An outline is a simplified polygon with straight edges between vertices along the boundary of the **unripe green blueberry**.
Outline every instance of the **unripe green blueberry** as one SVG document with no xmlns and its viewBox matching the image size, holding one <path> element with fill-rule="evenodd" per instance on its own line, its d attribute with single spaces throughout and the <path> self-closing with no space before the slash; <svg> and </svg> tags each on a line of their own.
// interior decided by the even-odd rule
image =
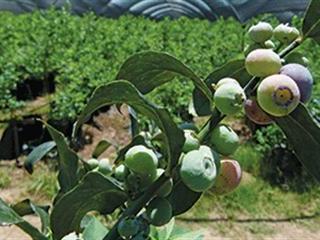
<svg viewBox="0 0 320 240">
<path fill-rule="evenodd" d="M 132 237 L 131 240 L 145 240 L 149 239 L 147 235 L 144 233 L 138 233 L 138 234 Z"/>
<path fill-rule="evenodd" d="M 121 237 L 127 239 L 134 235 L 138 233 L 139 227 L 138 221 L 134 218 L 128 218 L 120 221 L 117 227 L 118 232 Z"/>
<path fill-rule="evenodd" d="M 157 190 L 157 196 L 161 197 L 165 197 L 169 195 L 171 193 L 173 186 L 173 181 L 174 180 L 170 179 L 168 181 Z M 164 172 L 164 170 L 159 168 L 158 170 L 157 168 L 157 178 L 159 178 Z"/>
<path fill-rule="evenodd" d="M 147 175 L 139 175 L 140 182 L 140 186 L 139 184 L 141 190 L 143 191 L 147 189 L 156 179 L 156 171 L 155 173 Z"/>
<path fill-rule="evenodd" d="M 144 174 L 146 175 L 150 173 L 155 172 L 158 164 L 158 160 L 156 154 L 150 149 L 142 145 L 138 145 L 131 148 L 126 152 L 124 164 L 131 170 L 139 174 Z"/>
<path fill-rule="evenodd" d="M 309 61 L 304 55 L 299 52 L 293 52 L 289 54 L 285 57 L 286 63 L 296 63 L 302 65 L 306 67 L 308 67 L 309 63 Z"/>
<path fill-rule="evenodd" d="M 232 115 L 237 113 L 241 111 L 243 107 L 244 102 L 246 98 L 246 96 L 243 89 L 239 84 L 229 83 L 227 84 L 223 84 L 217 88 L 217 89 L 214 94 L 214 101 L 215 105 L 219 111 L 227 115 Z"/>
<path fill-rule="evenodd" d="M 261 109 L 257 102 L 256 98 L 254 97 L 251 98 L 246 100 L 245 105 L 245 112 L 247 117 L 253 122 L 259 125 L 264 125 L 271 124 L 273 121 L 270 116 Z"/>
<path fill-rule="evenodd" d="M 125 166 L 122 164 L 118 166 L 115 169 L 114 175 L 116 179 L 120 181 L 124 181 L 127 174 L 127 170 Z"/>
<path fill-rule="evenodd" d="M 271 38 L 273 34 L 273 30 L 272 26 L 268 23 L 264 22 L 259 22 L 258 24 L 251 27 L 248 32 L 249 36 L 253 41 L 258 43 L 262 43 Z"/>
<path fill-rule="evenodd" d="M 127 189 L 135 191 L 139 188 L 140 180 L 137 174 L 131 173 L 129 173 L 125 180 L 125 184 L 126 182 Z"/>
<path fill-rule="evenodd" d="M 215 86 L 215 90 L 216 90 L 221 86 L 227 84 L 235 84 L 240 86 L 239 82 L 235 79 L 231 78 L 222 78 L 222 79 L 218 81 L 218 82 Z"/>
<path fill-rule="evenodd" d="M 270 49 L 274 49 L 275 47 L 275 45 L 272 40 L 268 40 L 265 42 L 264 43 L 265 48 Z"/>
<path fill-rule="evenodd" d="M 228 126 L 224 124 L 221 124 L 214 128 L 214 129 L 211 135 L 210 142 L 213 148 L 214 149 L 219 153 L 225 156 L 229 156 L 235 152 L 239 145 L 239 138 L 237 134 L 233 131 L 233 129 Z"/>
<path fill-rule="evenodd" d="M 283 74 L 289 76 L 297 85 L 299 89 L 300 93 L 300 101 L 304 102 L 305 103 L 309 101 L 311 97 L 312 93 L 313 82 L 313 78 L 310 72 L 307 68 L 302 65 L 294 63 L 290 64 L 288 64 L 282 67 L 279 74 Z"/>
<path fill-rule="evenodd" d="M 139 225 L 139 229 L 138 233 L 131 238 L 131 240 L 145 240 L 149 239 L 148 235 L 149 236 L 151 231 L 150 226 L 148 221 L 145 217 L 145 214 L 141 215 L 137 218 Z"/>
<path fill-rule="evenodd" d="M 290 43 L 299 37 L 300 34 L 298 29 L 294 27 L 291 27 L 286 24 L 279 24 L 274 30 L 274 35 L 275 39 L 276 39 L 282 43 L 286 44 Z"/>
<path fill-rule="evenodd" d="M 182 151 L 186 153 L 192 150 L 198 149 L 200 147 L 200 143 L 196 136 L 195 132 L 190 130 L 184 130 L 185 142 L 183 146 Z"/>
<path fill-rule="evenodd" d="M 166 224 L 171 220 L 173 212 L 172 211 L 172 207 L 170 203 L 167 199 L 163 198 L 160 198 L 156 197 L 150 202 L 146 208 L 146 214 L 147 218 L 152 225 L 157 226 L 161 226 Z"/>
<path fill-rule="evenodd" d="M 89 159 L 87 162 L 87 163 L 92 171 L 94 169 L 97 168 L 99 165 L 99 161 L 97 159 L 91 158 L 93 159 Z"/>
<path fill-rule="evenodd" d="M 241 181 L 242 173 L 241 168 L 238 162 L 234 160 L 222 160 L 221 163 L 220 171 L 213 188 L 213 192 L 219 195 L 229 193 L 239 186 L 239 185 Z"/>
<path fill-rule="evenodd" d="M 99 162 L 98 171 L 105 175 L 107 175 L 111 173 L 112 172 L 112 168 L 110 164 L 109 159 L 105 158 L 103 160 L 102 158 Z"/>
<path fill-rule="evenodd" d="M 217 168 L 216 168 L 214 156 L 209 147 L 205 146 L 201 146 L 199 150 L 194 150 L 189 152 L 185 155 L 183 157 L 180 169 L 180 175 L 181 179 L 186 186 L 192 190 L 196 192 L 202 192 L 208 189 L 213 185 L 217 172 Z M 208 150 L 204 150 L 204 148 L 208 148 Z"/>
<path fill-rule="evenodd" d="M 253 76 L 262 77 L 278 73 L 282 65 L 281 60 L 278 54 L 269 49 L 257 49 L 253 51 L 246 57 L 245 64 L 245 66 L 248 73 Z"/>
<path fill-rule="evenodd" d="M 208 154 L 210 157 L 212 154 L 215 164 L 217 173 L 218 173 L 220 166 L 220 158 L 218 153 L 216 152 L 211 148 L 205 145 L 201 145 L 199 149 L 199 151 L 205 153 L 203 154 Z"/>
<path fill-rule="evenodd" d="M 268 77 L 262 80 L 262 81 L 258 87 L 257 92 L 257 100 L 259 105 L 264 111 L 273 116 L 280 117 L 285 116 L 289 114 L 298 106 L 300 98 L 300 94 L 299 89 L 296 83 L 289 77 L 285 75 L 276 74 Z"/>
</svg>

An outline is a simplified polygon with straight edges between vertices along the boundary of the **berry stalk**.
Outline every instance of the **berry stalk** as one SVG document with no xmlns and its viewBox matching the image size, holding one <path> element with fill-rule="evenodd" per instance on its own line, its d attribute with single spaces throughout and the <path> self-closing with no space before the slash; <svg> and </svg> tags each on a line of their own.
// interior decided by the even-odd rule
<svg viewBox="0 0 320 240">
<path fill-rule="evenodd" d="M 198 135 L 199 142 L 201 143 L 205 143 L 210 134 L 215 127 L 224 119 L 225 115 L 222 114 L 215 108 L 212 113 L 211 117 L 208 120 L 204 125 Z"/>
<path fill-rule="evenodd" d="M 301 44 L 304 40 L 303 38 L 298 38 L 294 41 L 279 53 L 279 56 L 282 58 L 289 54 L 291 52 Z"/>
</svg>

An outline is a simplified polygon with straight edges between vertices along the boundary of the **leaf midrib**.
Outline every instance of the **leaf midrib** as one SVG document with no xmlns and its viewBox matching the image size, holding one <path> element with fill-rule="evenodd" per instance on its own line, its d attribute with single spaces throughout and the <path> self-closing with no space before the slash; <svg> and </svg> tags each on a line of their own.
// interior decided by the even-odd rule
<svg viewBox="0 0 320 240">
<path fill-rule="evenodd" d="M 305 37 L 309 37 L 311 32 L 319 25 L 320 25 L 320 17 L 316 22 L 316 23 L 312 25 L 312 26 L 307 32 L 305 35 Z"/>
<path fill-rule="evenodd" d="M 289 115 L 290 120 L 291 120 L 301 128 L 311 139 L 313 139 L 314 142 L 320 145 L 320 141 L 319 143 L 316 138 L 314 138 L 312 134 L 307 131 L 296 119 Z"/>
</svg>

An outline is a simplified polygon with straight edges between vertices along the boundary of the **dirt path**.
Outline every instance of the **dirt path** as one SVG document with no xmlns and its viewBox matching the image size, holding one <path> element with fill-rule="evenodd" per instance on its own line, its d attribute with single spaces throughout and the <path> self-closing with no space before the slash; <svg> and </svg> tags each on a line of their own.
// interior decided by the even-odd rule
<svg viewBox="0 0 320 240">
<path fill-rule="evenodd" d="M 302 222 L 265 223 L 253 223 L 247 224 L 226 222 L 224 223 L 187 224 L 178 222 L 179 225 L 197 230 L 201 229 L 204 233 L 204 240 L 276 240 L 320 240 L 320 230 L 316 229 L 320 221 L 316 223 L 314 220 L 307 220 Z M 14 226 L 0 227 L 0 240 L 32 240 L 27 236 L 18 228 Z M 34 225 L 39 226 L 39 221 L 37 217 L 29 216 L 25 218 Z M 315 224 L 313 227 L 309 226 Z"/>
<path fill-rule="evenodd" d="M 32 240 L 32 239 L 16 226 L 2 226 L 4 227 L 0 227 L 0 240 Z M 30 223 L 35 226 L 39 227 L 40 226 L 40 222 L 38 217 L 34 216 L 28 216 L 23 219 L 25 219 Z"/>
<path fill-rule="evenodd" d="M 15 226 L 1 226 L 0 229 L 0 240 L 31 240 L 24 232 L 17 227 Z M 16 200 L 20 198 L 21 193 L 21 189 L 18 189 L 20 188 L 16 186 L 12 186 L 9 188 L 5 189 L 1 189 L 0 193 L 0 197 L 5 201 L 9 203 L 11 202 L 15 202 Z M 41 225 L 40 224 L 38 217 L 34 216 L 25 216 L 27 217 L 23 217 L 33 225 L 37 226 Z"/>
<path fill-rule="evenodd" d="M 316 219 L 311 219 L 295 221 L 279 222 L 275 222 L 271 223 L 267 222 L 260 222 L 240 223 L 229 221 L 218 222 L 200 223 L 187 223 L 184 221 L 177 221 L 177 223 L 183 227 L 190 229 L 203 231 L 205 240 L 275 240 L 320 240 L 320 230 L 318 227 L 320 222 L 320 218 L 314 218 Z"/>
</svg>

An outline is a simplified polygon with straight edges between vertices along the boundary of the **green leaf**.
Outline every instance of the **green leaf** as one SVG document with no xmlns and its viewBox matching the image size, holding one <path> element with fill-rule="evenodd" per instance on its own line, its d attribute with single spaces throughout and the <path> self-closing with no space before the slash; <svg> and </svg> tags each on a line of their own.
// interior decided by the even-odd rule
<svg viewBox="0 0 320 240">
<path fill-rule="evenodd" d="M 49 152 L 56 146 L 56 143 L 54 141 L 50 141 L 41 144 L 32 150 L 30 154 L 27 157 L 26 161 L 24 162 L 24 166 L 27 171 L 31 174 L 33 173 L 33 167 L 36 162 L 39 161 Z"/>
<path fill-rule="evenodd" d="M 216 69 L 206 78 L 205 82 L 208 88 L 213 92 L 212 84 L 216 84 L 220 79 L 227 77 L 234 78 L 239 81 L 239 83 L 243 86 L 252 78 L 248 74 L 245 69 L 244 58 L 239 60 L 234 60 L 227 63 L 221 67 Z M 194 108 L 199 116 L 206 116 L 211 114 L 212 110 L 212 105 L 203 94 L 203 93 L 196 89 L 193 92 L 193 102 Z"/>
<path fill-rule="evenodd" d="M 39 232 L 39 230 L 26 221 L 0 198 L 0 224 L 3 225 L 9 224 L 14 224 L 20 228 L 35 240 L 48 240 L 44 235 Z"/>
<path fill-rule="evenodd" d="M 158 227 L 151 226 L 151 235 L 154 239 L 163 240 L 169 240 L 174 228 L 175 224 L 175 220 L 176 219 L 172 218 L 169 223 L 165 224 L 164 226 Z"/>
<path fill-rule="evenodd" d="M 92 154 L 93 159 L 94 158 L 97 158 L 112 145 L 111 143 L 106 140 L 101 140 L 97 145 L 94 150 Z"/>
<path fill-rule="evenodd" d="M 17 203 L 17 204 L 11 206 L 14 211 L 20 216 L 22 217 L 27 215 L 31 215 L 35 213 L 34 212 L 30 205 L 31 201 L 28 199 L 26 199 L 22 201 Z"/>
<path fill-rule="evenodd" d="M 319 43 L 320 43 L 320 1 L 318 0 L 311 0 L 306 12 L 303 22 L 302 33 L 303 31 L 304 37 L 305 38 L 312 38 Z"/>
<path fill-rule="evenodd" d="M 302 104 L 298 104 L 300 105 L 289 115 L 285 117 L 279 118 L 275 118 L 276 122 L 283 131 L 287 137 L 290 144 L 292 145 L 296 155 L 308 172 L 313 176 L 320 182 L 320 160 L 320 129 L 319 125 L 314 121 L 306 107 Z"/>
<path fill-rule="evenodd" d="M 0 198 L 0 223 L 3 224 L 14 224 L 22 222 L 23 220 L 17 213 Z"/>
<path fill-rule="evenodd" d="M 111 178 L 104 176 L 98 172 L 89 172 L 76 187 L 61 197 L 57 202 L 52 211 L 51 218 L 51 227 L 53 234 L 55 240 L 59 240 L 64 236 L 74 231 L 80 232 L 80 223 L 85 214 L 91 211 L 97 211 L 103 214 L 109 214 L 111 213 L 125 202 L 127 198 L 126 194 L 118 184 L 118 183 Z"/>
<path fill-rule="evenodd" d="M 135 136 L 140 132 L 139 127 L 138 118 L 136 112 L 130 107 L 128 107 L 129 116 L 130 120 L 130 128 L 131 136 Z"/>
<path fill-rule="evenodd" d="M 48 212 L 47 212 L 42 208 L 38 206 L 31 203 L 31 206 L 34 212 L 40 217 L 42 226 L 41 229 L 42 233 L 47 234 L 49 232 L 50 224 L 50 220 Z"/>
<path fill-rule="evenodd" d="M 181 75 L 188 78 L 192 80 L 194 84 L 203 94 L 209 102 L 212 99 L 211 92 L 201 79 L 189 68 L 184 64 L 177 59 L 170 55 L 163 53 L 148 51 L 150 52 L 145 52 L 136 54 L 127 59 L 121 67 L 117 76 L 117 79 L 124 79 L 129 81 L 136 86 L 139 91 L 145 94 L 151 91 L 157 87 L 174 79 L 174 77 Z"/>
<path fill-rule="evenodd" d="M 74 129 L 73 135 L 74 137 L 80 127 L 93 112 L 103 106 L 112 104 L 125 103 L 131 106 L 135 111 L 148 117 L 155 122 L 165 135 L 166 139 L 166 146 L 168 146 L 167 152 L 168 166 L 169 167 L 175 166 L 178 162 L 182 147 L 184 143 L 184 135 L 182 130 L 178 128 L 170 116 L 167 110 L 156 106 L 147 101 L 141 93 L 136 89 L 134 85 L 127 81 L 119 80 L 100 87 L 95 90 L 92 97 L 90 98 L 88 103 L 79 117 Z"/>
<path fill-rule="evenodd" d="M 174 216 L 179 215 L 187 211 L 200 199 L 201 195 L 201 193 L 195 192 L 191 190 L 180 180 L 176 183 L 175 183 L 174 187 L 171 193 L 167 198 L 170 203 L 171 203 L 173 210 L 173 214 Z"/>
<path fill-rule="evenodd" d="M 192 231 L 184 233 L 183 233 L 176 235 L 171 238 L 171 240 L 187 240 L 185 239 L 192 240 L 202 240 L 204 239 L 204 235 L 202 231 Z"/>
<path fill-rule="evenodd" d="M 78 180 L 77 172 L 78 170 L 78 157 L 76 153 L 72 150 L 69 147 L 63 134 L 55 129 L 51 126 L 49 124 L 45 123 L 46 126 L 52 138 L 55 142 L 56 143 L 59 155 L 59 161 L 58 159 L 59 166 L 59 170 L 58 179 L 60 187 L 60 192 L 59 196 L 61 196 L 61 193 L 64 193 L 72 189 L 77 184 Z"/>
<path fill-rule="evenodd" d="M 18 203 L 13 206 L 12 207 L 13 210 L 22 217 L 28 215 L 36 214 L 39 218 L 40 217 L 42 225 L 42 233 L 47 234 L 50 225 L 49 214 L 48 215 L 49 206 L 39 206 L 35 205 L 28 199 L 27 199 Z"/>
<path fill-rule="evenodd" d="M 88 224 L 83 232 L 83 239 L 86 240 L 103 240 L 104 236 L 106 236 L 108 232 L 108 230 L 97 218 L 93 217 Z"/>
<path fill-rule="evenodd" d="M 171 236 L 170 240 L 177 240 L 177 239 L 181 240 L 185 239 L 196 240 L 200 240 L 204 239 L 204 236 L 202 231 L 201 230 L 195 231 L 190 231 L 190 230 L 179 226 L 175 226 L 171 235 Z"/>
</svg>

